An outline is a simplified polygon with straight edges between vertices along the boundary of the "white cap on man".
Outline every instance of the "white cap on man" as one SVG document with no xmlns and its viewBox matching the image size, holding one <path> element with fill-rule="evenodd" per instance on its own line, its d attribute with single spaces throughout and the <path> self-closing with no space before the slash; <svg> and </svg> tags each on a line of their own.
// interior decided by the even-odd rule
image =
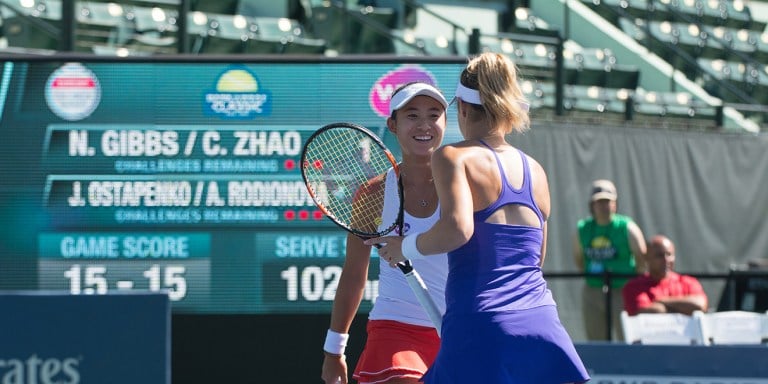
<svg viewBox="0 0 768 384">
<path fill-rule="evenodd" d="M 440 102 L 444 109 L 447 109 L 448 103 L 442 93 L 435 87 L 429 84 L 421 82 L 415 82 L 406 86 L 393 95 L 390 101 L 390 115 L 395 111 L 403 107 L 411 100 L 415 97 L 421 95 L 428 96 Z"/>
<path fill-rule="evenodd" d="M 616 188 L 613 182 L 604 178 L 599 180 L 595 180 L 592 184 L 592 189 L 590 201 L 593 202 L 605 199 L 613 201 L 617 201 L 617 193 Z"/>
</svg>

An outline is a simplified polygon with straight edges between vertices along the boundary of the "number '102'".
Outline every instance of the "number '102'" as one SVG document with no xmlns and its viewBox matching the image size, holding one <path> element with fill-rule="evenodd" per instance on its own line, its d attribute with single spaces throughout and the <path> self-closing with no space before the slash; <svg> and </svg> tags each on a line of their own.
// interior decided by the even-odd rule
<svg viewBox="0 0 768 384">
<path fill-rule="evenodd" d="M 286 299 L 289 301 L 296 301 L 301 300 L 313 302 L 318 301 L 333 301 L 341 274 L 342 268 L 336 265 L 324 266 L 308 266 L 301 268 L 291 265 L 281 271 L 280 275 L 282 280 L 286 281 Z M 365 286 L 363 300 L 368 300 L 374 302 L 378 293 L 378 280 L 367 280 Z"/>
</svg>

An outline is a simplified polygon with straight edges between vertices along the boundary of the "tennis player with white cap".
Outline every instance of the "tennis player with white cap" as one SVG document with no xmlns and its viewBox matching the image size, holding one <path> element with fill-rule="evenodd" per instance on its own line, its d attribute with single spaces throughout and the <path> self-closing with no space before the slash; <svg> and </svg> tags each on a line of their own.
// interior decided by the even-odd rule
<svg viewBox="0 0 768 384">
<path fill-rule="evenodd" d="M 353 378 L 360 383 L 412 384 L 417 382 L 432 363 L 439 349 L 440 338 L 426 311 L 421 307 L 400 269 L 389 267 L 387 260 L 374 259 L 379 265 L 378 296 L 368 317 L 366 345 L 354 370 Z M 389 132 L 396 136 L 402 153 L 402 161 L 399 166 L 403 185 L 404 217 L 403 234 L 421 233 L 429 229 L 439 216 L 437 193 L 432 179 L 431 154 L 441 145 L 446 127 L 446 110 L 448 103 L 440 91 L 432 85 L 420 81 L 397 87 L 390 100 L 390 115 L 386 121 Z M 324 359 L 321 376 L 326 384 L 348 383 L 348 368 L 344 353 L 349 337 L 349 330 L 364 294 L 372 249 L 355 235 L 348 235 L 345 261 L 334 300 L 330 326 L 324 346 Z M 419 272 L 441 313 L 445 310 L 444 293 L 448 270 L 447 256 L 443 254 L 413 263 L 414 268 Z M 386 199 L 399 199 L 396 178 L 387 176 Z M 397 215 L 399 212 L 385 212 L 381 215 Z M 394 221 L 385 217 L 385 223 Z"/>
</svg>

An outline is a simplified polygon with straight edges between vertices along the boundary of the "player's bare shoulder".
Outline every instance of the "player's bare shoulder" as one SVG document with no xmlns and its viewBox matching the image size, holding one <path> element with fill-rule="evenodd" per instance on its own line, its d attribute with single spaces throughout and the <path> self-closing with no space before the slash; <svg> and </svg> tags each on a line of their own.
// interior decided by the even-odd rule
<svg viewBox="0 0 768 384">
<path fill-rule="evenodd" d="M 540 176 L 539 178 L 546 182 L 546 172 L 542 165 L 534 158 L 526 154 L 530 169 L 532 174 L 534 174 L 534 179 L 536 176 Z"/>
<path fill-rule="evenodd" d="M 454 162 L 461 161 L 462 158 L 471 154 L 476 148 L 471 142 L 464 141 L 444 145 L 436 150 L 432 157 L 433 161 L 438 160 Z"/>
<path fill-rule="evenodd" d="M 450 143 L 442 146 L 435 150 L 432 156 L 432 161 L 440 163 L 446 162 L 453 163 L 460 155 L 464 149 L 459 143 Z"/>
</svg>

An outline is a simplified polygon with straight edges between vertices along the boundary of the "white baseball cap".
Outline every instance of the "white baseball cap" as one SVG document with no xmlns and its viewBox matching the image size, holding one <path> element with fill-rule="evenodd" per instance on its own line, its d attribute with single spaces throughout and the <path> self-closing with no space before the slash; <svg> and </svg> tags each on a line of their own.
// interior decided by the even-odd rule
<svg viewBox="0 0 768 384">
<path fill-rule="evenodd" d="M 592 190 L 591 194 L 590 201 L 593 202 L 604 199 L 616 201 L 618 196 L 615 185 L 612 181 L 605 179 L 601 179 L 599 180 L 595 180 L 592 184 Z"/>
<path fill-rule="evenodd" d="M 441 92 L 433 86 L 429 84 L 420 82 L 416 82 L 406 86 L 393 95 L 390 101 L 390 115 L 395 111 L 403 107 L 416 96 L 422 95 L 431 97 L 441 103 L 444 109 L 447 109 L 448 105 L 447 101 Z"/>
</svg>

